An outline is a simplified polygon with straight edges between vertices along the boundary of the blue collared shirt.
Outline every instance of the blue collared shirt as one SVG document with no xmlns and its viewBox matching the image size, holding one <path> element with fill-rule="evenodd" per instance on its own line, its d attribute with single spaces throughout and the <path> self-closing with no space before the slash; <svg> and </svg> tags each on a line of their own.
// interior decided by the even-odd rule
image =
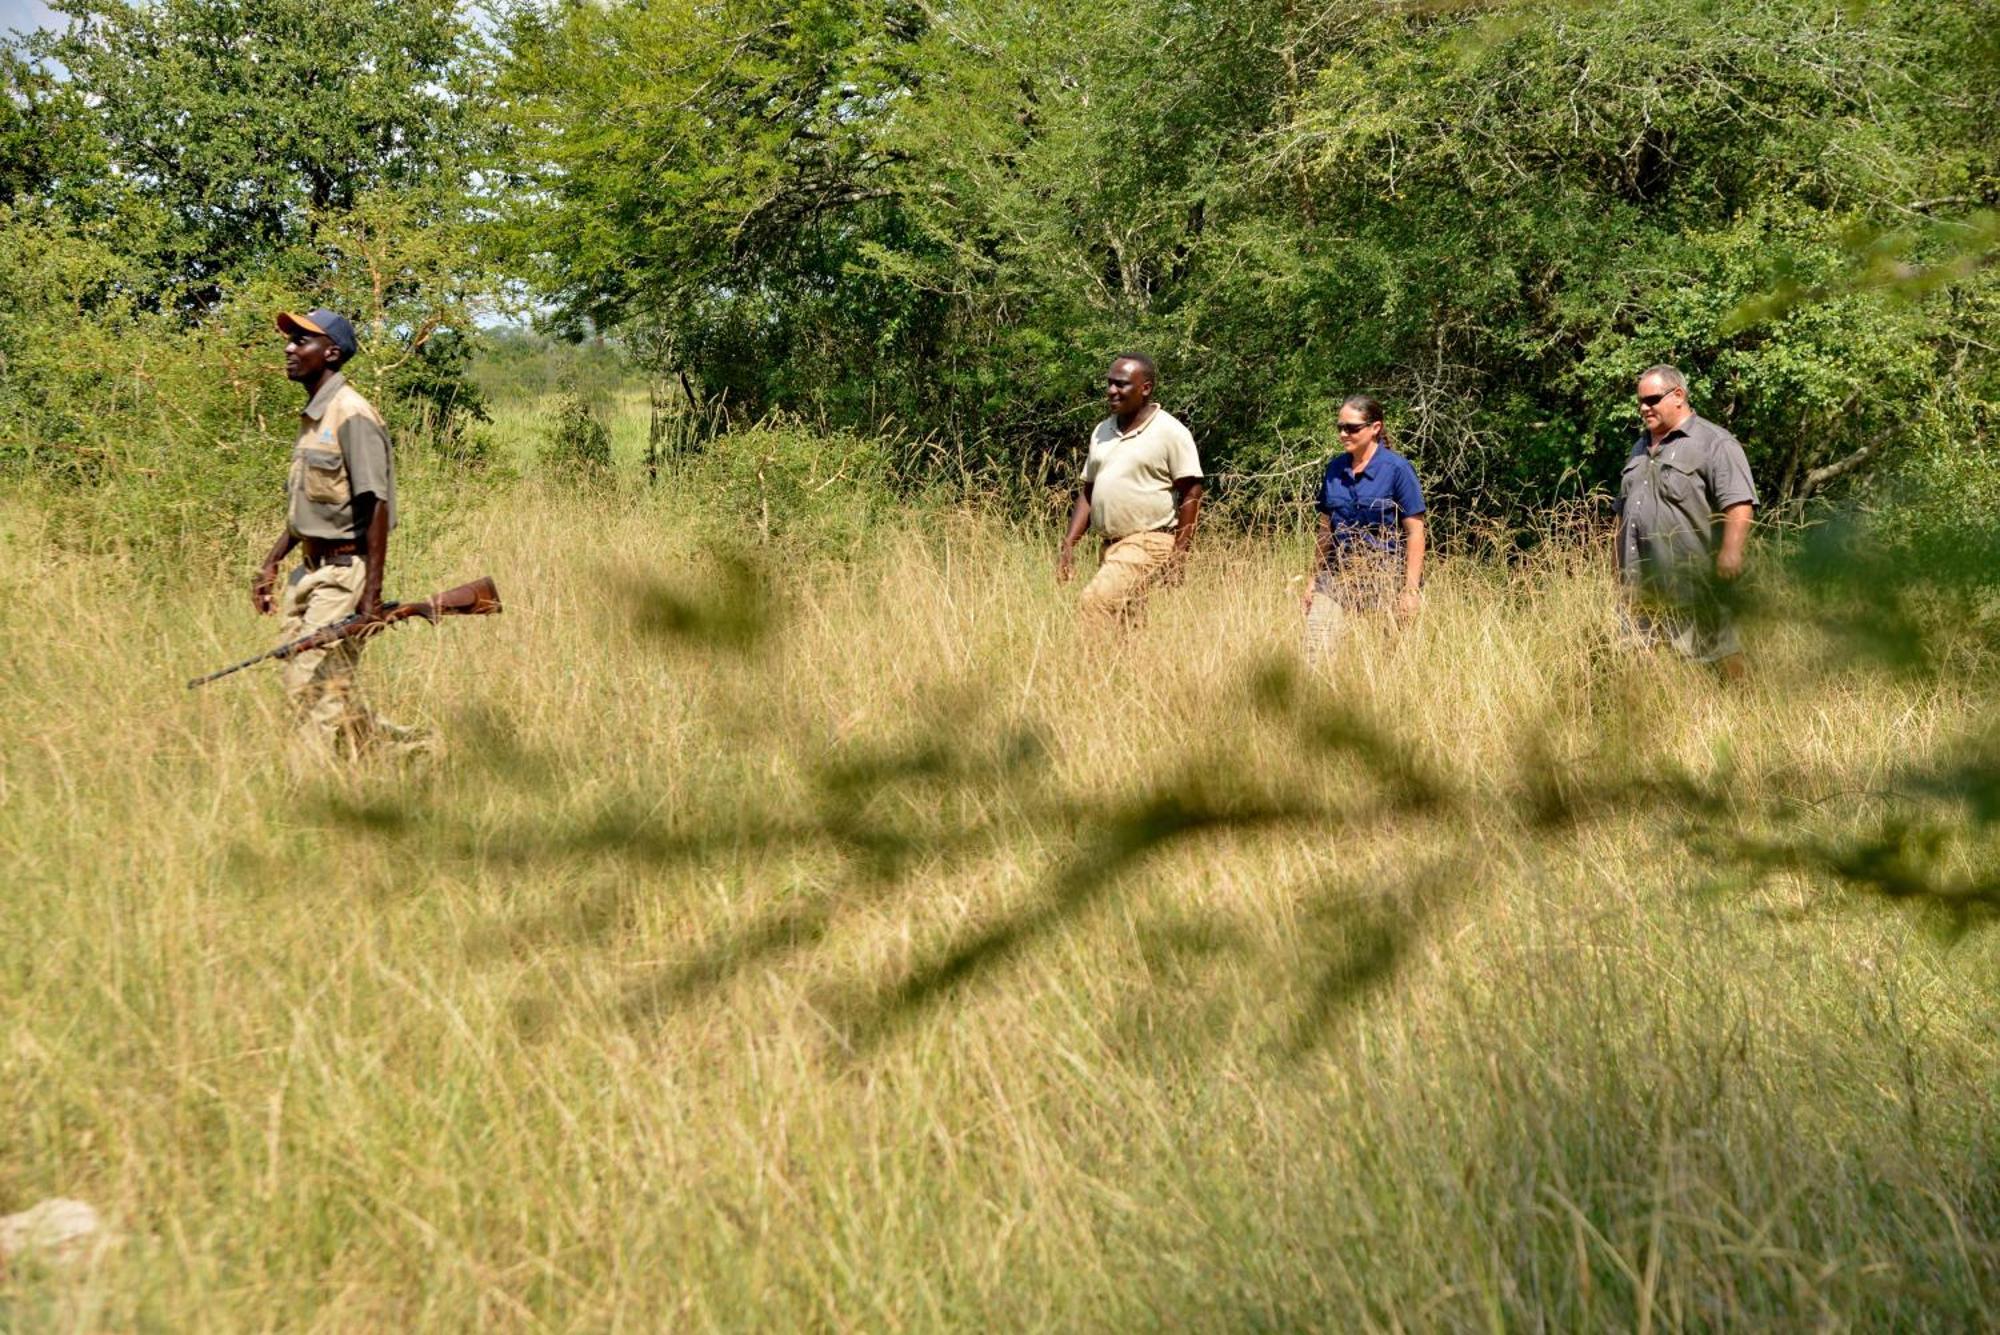
<svg viewBox="0 0 2000 1335">
<path fill-rule="evenodd" d="M 1336 552 L 1357 545 L 1381 552 L 1393 553 L 1401 551 L 1401 519 L 1424 515 L 1426 508 L 1413 465 L 1403 456 L 1380 445 L 1359 475 L 1352 470 L 1350 453 L 1336 454 L 1326 465 L 1315 508 L 1330 519 Z"/>
</svg>

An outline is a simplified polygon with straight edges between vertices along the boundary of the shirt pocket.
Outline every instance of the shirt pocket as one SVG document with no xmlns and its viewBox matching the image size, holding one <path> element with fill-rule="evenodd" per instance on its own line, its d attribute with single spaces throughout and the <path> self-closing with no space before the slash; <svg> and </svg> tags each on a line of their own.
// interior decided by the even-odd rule
<svg viewBox="0 0 2000 1335">
<path fill-rule="evenodd" d="M 307 499 L 316 504 L 343 506 L 351 500 L 351 490 L 343 455 L 340 451 L 302 448 L 299 453 L 304 492 Z"/>
<path fill-rule="evenodd" d="M 1677 459 L 1667 460 L 1663 459 L 1658 470 L 1659 484 L 1664 496 L 1675 508 L 1692 515 L 1705 508 L 1701 476 L 1687 464 Z"/>
</svg>

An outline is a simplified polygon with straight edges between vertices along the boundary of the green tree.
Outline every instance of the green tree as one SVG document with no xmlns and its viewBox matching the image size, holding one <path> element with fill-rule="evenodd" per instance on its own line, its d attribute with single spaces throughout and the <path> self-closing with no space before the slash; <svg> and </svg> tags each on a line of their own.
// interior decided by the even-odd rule
<svg viewBox="0 0 2000 1335">
<path fill-rule="evenodd" d="M 0 205 L 19 208 L 63 185 L 100 180 L 104 174 L 101 142 L 95 137 L 86 100 L 79 86 L 56 75 L 26 51 L 9 44 L 0 44 Z"/>
<path fill-rule="evenodd" d="M 356 375 L 371 394 L 405 400 L 391 421 L 449 432 L 479 411 L 466 355 L 479 307 L 496 284 L 488 248 L 482 247 L 475 173 L 486 153 L 488 52 L 476 29 L 448 3 L 389 6 L 364 0 L 166 0 L 156 4 L 63 0 L 65 27 L 0 44 L 0 342 L 0 467 L 103 491 L 101 536 L 226 545 L 229 519 L 267 502 L 272 451 L 284 445 L 269 427 L 293 392 L 273 372 L 274 310 L 324 304 L 355 316 L 364 347 Z"/>
<path fill-rule="evenodd" d="M 1999 204 L 1994 0 L 1916 9 L 1841 0 L 1667 1 L 1645 6 L 1530 0 L 1499 7 L 1261 1 L 1222 8 L 1151 2 L 1108 12 L 1063 0 L 901 8 L 881 0 L 823 0 L 804 7 L 726 0 L 696 9 L 572 3 L 531 11 L 515 23 L 508 85 L 524 157 L 514 235 L 542 287 L 578 328 L 643 320 L 686 366 L 749 405 L 803 408 L 854 425 L 944 430 L 1011 471 L 1060 476 L 1096 407 L 1087 387 L 1110 352 L 1138 344 L 1162 359 L 1171 396 L 1226 474 L 1282 471 L 1328 449 L 1332 406 L 1359 388 L 1380 392 L 1437 491 L 1488 511 L 1516 510 L 1609 480 L 1629 437 L 1631 376 L 1655 359 L 1682 362 L 1708 406 L 1742 433 L 1773 498 L 1786 498 L 1969 429 L 1991 360 L 1993 271 L 1978 214 Z M 1870 282 L 1881 248 L 1938 282 Z"/>
<path fill-rule="evenodd" d="M 65 31 L 36 37 L 30 49 L 61 64 L 74 88 L 88 94 L 91 118 L 105 145 L 106 163 L 152 223 L 146 255 L 161 283 L 196 310 L 216 302 L 232 278 L 279 263 L 309 276 L 318 222 L 377 194 L 450 196 L 462 190 L 476 150 L 475 33 L 450 0 L 389 4 L 368 0 L 167 0 L 143 4 L 112 0 L 57 0 L 54 10 L 70 19 Z"/>
</svg>

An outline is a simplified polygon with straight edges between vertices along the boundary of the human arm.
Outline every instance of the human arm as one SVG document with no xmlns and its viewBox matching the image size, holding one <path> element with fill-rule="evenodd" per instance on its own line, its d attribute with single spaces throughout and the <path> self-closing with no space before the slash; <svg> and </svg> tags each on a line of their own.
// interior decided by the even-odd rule
<svg viewBox="0 0 2000 1335">
<path fill-rule="evenodd" d="M 1723 512 L 1722 534 L 1715 565 L 1717 579 L 1732 582 L 1742 574 L 1748 536 L 1752 525 L 1754 506 L 1746 501 L 1729 506 Z"/>
<path fill-rule="evenodd" d="M 1742 574 L 1747 541 L 1757 499 L 1753 478 L 1742 445 L 1726 431 L 1718 431 L 1702 472 L 1716 511 L 1722 516 L 1722 534 L 1715 560 L 1715 574 L 1720 581 L 1732 581 Z"/>
<path fill-rule="evenodd" d="M 1074 502 L 1068 528 L 1059 548 L 1057 567 L 1058 582 L 1066 582 L 1072 577 L 1074 565 L 1074 548 L 1088 530 L 1091 518 L 1092 480 L 1085 479 Z"/>
<path fill-rule="evenodd" d="M 1427 508 L 1413 467 L 1406 461 L 1399 461 L 1393 493 L 1397 511 L 1404 559 L 1403 582 L 1396 605 L 1397 614 L 1406 617 L 1414 615 L 1421 606 L 1420 589 L 1427 544 Z"/>
<path fill-rule="evenodd" d="M 1173 504 L 1176 522 L 1173 545 L 1163 576 L 1167 584 L 1177 584 L 1182 577 L 1198 524 L 1201 505 L 1205 493 L 1204 480 L 1205 472 L 1192 435 L 1175 419 L 1166 423 L 1166 462 L 1172 479 Z"/>
<path fill-rule="evenodd" d="M 251 590 L 253 607 L 259 615 L 270 614 L 274 609 L 274 592 L 280 564 L 298 542 L 288 528 L 270 548 L 253 579 Z"/>
<path fill-rule="evenodd" d="M 388 506 L 371 492 L 354 497 L 353 504 L 357 526 L 362 530 L 366 564 L 363 587 L 356 611 L 365 620 L 372 620 L 380 615 L 390 525 Z"/>
<path fill-rule="evenodd" d="M 389 438 L 380 421 L 371 414 L 357 412 L 347 417 L 339 427 L 339 440 L 352 490 L 353 532 L 363 551 L 366 567 L 357 613 L 371 620 L 380 614 L 386 570 L 388 540 L 393 521 L 393 489 Z"/>
<path fill-rule="evenodd" d="M 1423 515 L 1405 515 L 1400 521 L 1404 559 L 1403 586 L 1398 597 L 1397 614 L 1407 617 L 1415 615 L 1421 605 L 1420 591 L 1427 544 L 1427 525 Z"/>
<path fill-rule="evenodd" d="M 1204 493 L 1204 483 L 1200 477 L 1184 477 L 1175 479 L 1173 486 L 1175 498 L 1176 524 L 1173 547 L 1165 573 L 1166 579 L 1171 583 L 1177 583 L 1184 573 L 1185 562 L 1198 524 L 1201 505 Z"/>
</svg>

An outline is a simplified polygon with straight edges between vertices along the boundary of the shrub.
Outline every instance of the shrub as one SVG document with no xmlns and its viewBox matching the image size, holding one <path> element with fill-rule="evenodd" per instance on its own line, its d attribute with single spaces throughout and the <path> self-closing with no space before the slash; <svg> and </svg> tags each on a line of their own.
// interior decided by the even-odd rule
<svg viewBox="0 0 2000 1335">
<path fill-rule="evenodd" d="M 748 529 L 760 543 L 777 543 L 835 554 L 858 550 L 872 526 L 894 505 L 889 450 L 881 440 L 848 433 L 823 433 L 789 420 L 774 419 L 748 429 L 719 436 L 676 472 L 677 483 L 700 494 L 720 521 L 731 528 Z"/>
<path fill-rule="evenodd" d="M 612 466 L 612 452 L 609 432 L 583 394 L 570 383 L 558 396 L 550 417 L 542 457 L 543 463 L 554 473 L 608 477 Z"/>
</svg>

